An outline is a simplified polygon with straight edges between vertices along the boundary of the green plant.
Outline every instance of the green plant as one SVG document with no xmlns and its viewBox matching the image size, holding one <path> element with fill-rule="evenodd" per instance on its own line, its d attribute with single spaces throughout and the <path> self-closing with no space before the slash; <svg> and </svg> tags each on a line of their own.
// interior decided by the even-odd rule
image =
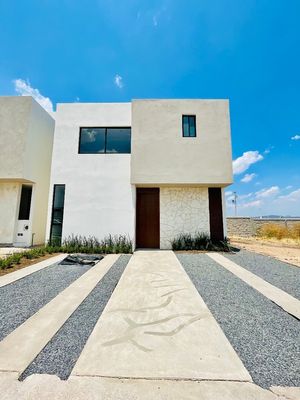
<svg viewBox="0 0 300 400">
<path fill-rule="evenodd" d="M 181 250 L 196 250 L 215 251 L 219 251 L 230 252 L 231 250 L 230 244 L 228 239 L 226 238 L 222 241 L 212 240 L 207 233 L 197 232 L 194 236 L 190 234 L 180 234 L 171 241 L 172 249 L 176 251 Z"/>
</svg>

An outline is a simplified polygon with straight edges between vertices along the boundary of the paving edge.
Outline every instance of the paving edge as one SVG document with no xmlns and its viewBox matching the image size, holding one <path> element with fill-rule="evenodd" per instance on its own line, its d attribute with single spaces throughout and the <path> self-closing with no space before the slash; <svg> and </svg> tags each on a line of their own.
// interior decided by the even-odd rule
<svg viewBox="0 0 300 400">
<path fill-rule="evenodd" d="M 212 259 L 220 265 L 225 268 L 253 288 L 258 291 L 270 300 L 294 317 L 300 320 L 300 302 L 299 300 L 273 285 L 251 272 L 230 260 L 223 256 L 217 253 L 208 253 L 206 255 Z"/>
</svg>

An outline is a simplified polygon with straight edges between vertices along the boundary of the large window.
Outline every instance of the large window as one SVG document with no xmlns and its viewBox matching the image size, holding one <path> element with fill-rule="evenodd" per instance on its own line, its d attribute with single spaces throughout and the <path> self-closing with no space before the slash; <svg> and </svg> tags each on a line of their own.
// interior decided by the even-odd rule
<svg viewBox="0 0 300 400">
<path fill-rule="evenodd" d="M 22 185 L 21 196 L 19 210 L 18 220 L 29 220 L 30 216 L 31 201 L 32 193 L 32 186 L 26 185 Z"/>
<path fill-rule="evenodd" d="M 182 118 L 182 131 L 183 137 L 196 137 L 196 116 L 194 115 L 183 115 Z"/>
<path fill-rule="evenodd" d="M 65 185 L 54 185 L 53 196 L 52 215 L 51 219 L 50 240 L 51 244 L 61 245 L 62 230 L 63 222 L 64 204 L 65 190 Z"/>
<path fill-rule="evenodd" d="M 131 153 L 131 128 L 101 128 L 80 128 L 79 151 L 80 154 L 117 153 Z"/>
</svg>

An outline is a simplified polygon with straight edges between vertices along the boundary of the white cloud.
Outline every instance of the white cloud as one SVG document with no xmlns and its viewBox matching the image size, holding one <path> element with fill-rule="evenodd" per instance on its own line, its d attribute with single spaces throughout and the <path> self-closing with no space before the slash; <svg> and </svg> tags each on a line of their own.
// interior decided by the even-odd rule
<svg viewBox="0 0 300 400">
<path fill-rule="evenodd" d="M 275 195 L 279 193 L 279 187 L 277 186 L 273 186 L 271 187 L 265 190 L 265 188 L 257 192 L 256 193 L 256 197 L 259 198 L 266 198 Z"/>
<path fill-rule="evenodd" d="M 242 177 L 241 182 L 246 183 L 248 183 L 252 181 L 256 175 L 255 173 L 250 173 L 252 174 L 245 174 L 243 178 Z"/>
<path fill-rule="evenodd" d="M 124 83 L 123 85 L 123 80 L 122 76 L 121 76 L 118 74 L 116 74 L 114 78 L 114 82 L 117 87 L 121 89 L 122 87 L 123 89 Z"/>
<path fill-rule="evenodd" d="M 284 188 L 288 190 L 290 189 L 294 186 L 291 185 L 289 185 Z"/>
<path fill-rule="evenodd" d="M 278 199 L 286 201 L 299 202 L 299 213 L 300 211 L 300 188 L 286 195 L 279 196 Z"/>
<path fill-rule="evenodd" d="M 230 196 L 234 193 L 231 191 L 225 191 L 225 196 L 228 197 L 226 196 Z"/>
<path fill-rule="evenodd" d="M 239 208 L 247 208 L 260 207 L 262 205 L 262 201 L 260 200 L 253 200 L 255 201 L 251 201 L 244 203 L 239 206 Z"/>
<path fill-rule="evenodd" d="M 154 15 L 152 19 L 153 23 L 153 24 L 156 28 L 158 24 L 158 20 L 157 15 Z"/>
<path fill-rule="evenodd" d="M 233 161 L 233 173 L 236 174 L 240 174 L 247 170 L 251 165 L 261 160 L 263 160 L 263 156 L 257 151 L 247 151 L 249 152 L 244 152 L 242 156 L 238 157 L 237 159 Z"/>
<path fill-rule="evenodd" d="M 45 110 L 49 112 L 53 112 L 53 105 L 51 101 L 48 97 L 44 97 L 39 91 L 38 89 L 32 88 L 29 81 L 25 82 L 25 81 L 21 79 L 17 79 L 12 81 L 14 82 L 15 90 L 19 95 L 24 96 L 32 96 Z"/>
<path fill-rule="evenodd" d="M 300 140 L 300 135 L 296 135 L 292 137 L 291 136 L 291 140 Z"/>
</svg>

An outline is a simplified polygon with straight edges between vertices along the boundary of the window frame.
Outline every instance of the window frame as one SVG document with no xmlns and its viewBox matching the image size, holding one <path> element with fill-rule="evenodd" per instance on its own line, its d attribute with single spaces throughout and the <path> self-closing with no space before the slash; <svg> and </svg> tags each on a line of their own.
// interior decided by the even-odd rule
<svg viewBox="0 0 300 400">
<path fill-rule="evenodd" d="M 95 154 L 99 155 L 108 154 L 115 154 L 113 155 L 120 154 L 131 154 L 131 131 L 132 127 L 130 126 L 81 126 L 79 129 L 79 135 L 78 150 L 78 154 L 85 155 Z M 84 153 L 80 152 L 81 136 L 83 128 L 84 129 L 105 129 L 104 150 L 104 152 L 98 153 L 99 152 L 94 152 Z M 106 151 L 107 147 L 107 130 L 110 129 L 130 129 L 130 152 L 108 152 Z"/>
<path fill-rule="evenodd" d="M 64 184 L 54 184 L 53 187 L 52 203 L 51 216 L 51 220 L 50 231 L 49 240 L 51 244 L 52 242 L 52 237 L 53 225 L 61 225 L 61 228 L 63 228 L 64 212 L 65 199 L 66 185 Z M 64 189 L 64 195 L 63 206 L 61 207 L 55 207 L 54 205 L 56 190 L 57 187 L 63 187 Z M 62 213 L 62 220 L 61 224 L 53 222 L 54 220 L 54 212 L 56 211 L 61 211 Z M 60 246 L 61 242 L 62 236 L 61 236 L 58 243 Z"/>
<path fill-rule="evenodd" d="M 196 120 L 196 115 L 194 114 L 182 114 L 182 137 L 185 138 L 195 138 L 197 137 Z M 190 133 L 190 117 L 192 117 L 194 118 L 195 126 L 195 135 L 192 136 Z M 184 135 L 184 117 L 188 117 L 188 136 Z"/>
</svg>

